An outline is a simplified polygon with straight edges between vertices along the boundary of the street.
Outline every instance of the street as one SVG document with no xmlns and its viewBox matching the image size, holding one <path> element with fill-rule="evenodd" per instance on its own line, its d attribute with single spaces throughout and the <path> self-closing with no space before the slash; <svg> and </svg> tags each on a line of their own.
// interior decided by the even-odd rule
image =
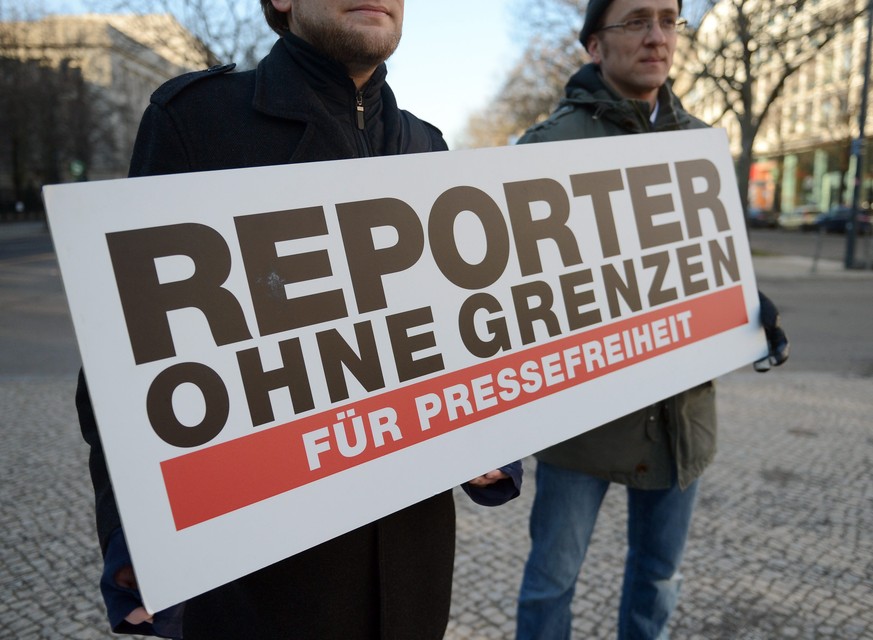
<svg viewBox="0 0 873 640">
<path fill-rule="evenodd" d="M 777 302 L 794 343 L 790 369 L 841 372 L 873 376 L 873 342 L 869 338 L 873 324 L 873 280 L 865 272 L 838 273 L 847 286 L 833 286 L 833 277 L 816 277 L 811 273 L 817 252 L 822 260 L 842 263 L 845 249 L 845 237 L 841 235 L 823 235 L 763 229 L 750 232 L 752 251 L 764 260 L 777 256 L 793 256 L 798 260 L 789 273 L 792 277 L 777 277 L 777 284 L 769 284 L 773 277 L 761 276 L 761 289 Z M 27 375 L 74 376 L 79 367 L 79 358 L 50 237 L 35 224 L 25 236 L 5 240 L 0 236 L 0 354 L 0 377 Z M 861 258 L 870 238 L 859 239 L 855 254 Z"/>
<path fill-rule="evenodd" d="M 755 229 L 750 234 L 759 285 L 778 305 L 793 348 L 787 365 L 763 375 L 746 368 L 719 379 L 720 446 L 717 460 L 705 473 L 685 562 L 683 595 L 670 631 L 674 639 L 714 640 L 783 638 L 856 640 L 873 637 L 873 365 L 873 271 L 842 271 L 844 238 Z M 0 639 L 109 639 L 98 587 L 101 560 L 93 525 L 92 495 L 87 468 L 87 448 L 79 435 L 73 400 L 78 354 L 50 239 L 43 229 L 31 228 L 27 233 L 0 235 L 0 475 L 3 484 L 0 493 Z M 528 457 L 523 495 L 506 506 L 489 509 L 475 506 L 458 491 L 458 534 L 452 611 L 447 640 L 512 639 L 515 599 L 527 550 L 527 517 L 534 491 L 534 459 Z M 608 493 L 574 599 L 574 639 L 614 638 L 625 542 L 623 492 L 616 486 Z"/>
<path fill-rule="evenodd" d="M 16 376 L 72 376 L 78 370 L 79 358 L 58 268 L 49 237 L 46 233 L 36 233 L 4 242 L 0 236 L 0 305 L 0 378 Z"/>
</svg>

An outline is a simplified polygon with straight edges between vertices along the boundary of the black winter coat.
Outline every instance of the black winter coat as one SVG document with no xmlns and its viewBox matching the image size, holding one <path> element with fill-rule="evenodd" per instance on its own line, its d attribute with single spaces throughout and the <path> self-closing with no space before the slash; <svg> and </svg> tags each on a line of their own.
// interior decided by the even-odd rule
<svg viewBox="0 0 873 640">
<path fill-rule="evenodd" d="M 370 639 L 424 640 L 442 638 L 447 625 L 453 565 L 455 525 L 452 492 L 445 492 L 186 602 L 184 621 L 185 640 L 236 638 L 339 640 Z M 335 69 L 348 84 L 348 122 L 342 116 L 343 107 L 314 91 L 299 55 L 312 57 L 312 51 L 292 36 L 279 41 L 255 71 L 230 74 L 226 66 L 174 78 L 156 91 L 141 123 L 129 175 L 138 176 L 350 158 L 364 155 L 424 152 L 447 149 L 437 129 L 398 109 L 390 88 L 384 83 L 385 67 L 380 67 L 362 94 L 367 128 L 375 127 L 375 137 L 356 127 L 355 87 L 338 65 Z M 76 401 L 83 435 L 92 448 L 90 466 L 96 494 L 98 530 L 104 550 L 110 533 L 120 524 L 84 379 L 81 375 Z"/>
</svg>

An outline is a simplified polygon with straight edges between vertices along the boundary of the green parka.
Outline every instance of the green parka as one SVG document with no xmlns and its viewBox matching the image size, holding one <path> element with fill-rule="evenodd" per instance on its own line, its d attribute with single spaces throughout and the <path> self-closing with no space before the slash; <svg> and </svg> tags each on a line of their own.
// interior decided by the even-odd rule
<svg viewBox="0 0 873 640">
<path fill-rule="evenodd" d="M 680 487 L 684 489 L 699 476 L 714 457 L 716 449 L 715 389 L 712 382 L 707 382 L 537 453 L 537 459 L 561 467 L 576 470 L 636 488 L 647 489 L 664 489 L 671 486 L 674 468 L 677 474 Z M 518 144 L 687 129 L 706 128 L 706 124 L 686 113 L 668 85 L 659 91 L 657 116 L 654 124 L 650 122 L 651 109 L 648 102 L 621 98 L 603 82 L 597 65 L 587 64 L 571 77 L 566 88 L 566 96 L 548 119 L 530 128 L 520 140 Z"/>
</svg>

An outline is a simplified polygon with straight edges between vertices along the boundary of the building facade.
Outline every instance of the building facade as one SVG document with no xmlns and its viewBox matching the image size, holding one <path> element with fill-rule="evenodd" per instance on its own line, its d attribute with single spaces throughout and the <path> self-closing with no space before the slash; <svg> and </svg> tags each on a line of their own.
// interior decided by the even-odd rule
<svg viewBox="0 0 873 640">
<path fill-rule="evenodd" d="M 169 15 L 80 15 L 76 16 L 48 16 L 36 21 L 0 22 L 0 212 L 17 208 L 40 208 L 39 192 L 43 184 L 125 176 L 139 120 L 152 92 L 164 81 L 181 73 L 208 66 L 215 61 L 207 48 Z"/>
<path fill-rule="evenodd" d="M 749 208 L 788 212 L 802 206 L 826 210 L 852 201 L 856 170 L 852 141 L 858 138 L 863 85 L 867 30 L 866 0 L 809 0 L 803 4 L 763 0 L 740 2 L 749 21 L 745 33 L 739 33 L 734 3 L 718 2 L 702 20 L 691 47 L 702 45 L 704 49 L 722 49 L 723 66 L 715 69 L 716 75 L 730 76 L 741 85 L 750 69 L 754 76 L 749 114 L 762 113 L 770 100 L 765 117 L 745 124 L 759 126 L 752 148 L 752 161 L 749 174 Z M 727 130 L 735 158 L 741 153 L 744 135 L 737 112 L 726 108 L 727 92 L 713 89 L 715 83 L 699 80 L 689 86 L 695 70 L 691 52 L 684 51 L 688 74 L 677 79 L 677 90 L 684 90 L 683 104 L 694 114 Z M 873 194 L 873 175 L 869 142 L 873 121 L 868 114 L 865 126 L 868 141 L 862 181 L 862 206 L 868 208 Z M 748 55 L 748 66 L 743 66 L 742 54 Z M 788 75 L 786 68 L 798 67 Z"/>
</svg>

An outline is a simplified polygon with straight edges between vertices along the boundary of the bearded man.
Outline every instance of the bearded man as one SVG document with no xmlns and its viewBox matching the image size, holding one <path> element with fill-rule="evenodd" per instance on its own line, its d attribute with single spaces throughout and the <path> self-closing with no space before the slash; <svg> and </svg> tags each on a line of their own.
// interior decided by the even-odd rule
<svg viewBox="0 0 873 640">
<path fill-rule="evenodd" d="M 219 66 L 172 79 L 154 93 L 140 125 L 130 168 L 131 177 L 446 150 L 446 145 L 438 129 L 399 109 L 386 80 L 385 60 L 393 53 L 401 37 L 404 1 L 398 0 L 260 0 L 267 22 L 282 37 L 253 72 L 228 73 L 234 65 Z M 90 467 L 96 495 L 98 532 L 104 556 L 103 590 L 113 631 L 199 640 L 246 639 L 345 640 L 442 639 L 448 620 L 454 555 L 455 514 L 450 490 L 192 599 L 172 609 L 152 615 L 142 609 L 83 374 L 80 374 L 77 402 L 82 433 L 91 447 Z M 478 503 L 497 505 L 518 495 L 521 478 L 520 462 L 477 478 L 463 487 Z M 349 495 L 349 501 L 366 497 Z"/>
</svg>

